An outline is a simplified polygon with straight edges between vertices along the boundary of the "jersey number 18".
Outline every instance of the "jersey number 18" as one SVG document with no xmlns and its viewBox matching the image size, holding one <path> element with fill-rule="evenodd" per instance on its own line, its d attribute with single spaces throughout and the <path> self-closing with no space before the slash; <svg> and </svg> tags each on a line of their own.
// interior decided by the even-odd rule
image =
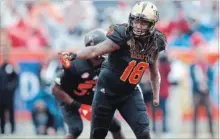
<svg viewBox="0 0 220 139">
<path fill-rule="evenodd" d="M 126 80 L 130 81 L 128 82 L 132 84 L 136 84 L 140 81 L 143 74 L 146 69 L 148 68 L 149 64 L 145 62 L 141 62 L 137 64 L 138 63 L 134 60 L 132 60 L 128 65 L 121 76 L 120 79 L 125 82 Z"/>
</svg>

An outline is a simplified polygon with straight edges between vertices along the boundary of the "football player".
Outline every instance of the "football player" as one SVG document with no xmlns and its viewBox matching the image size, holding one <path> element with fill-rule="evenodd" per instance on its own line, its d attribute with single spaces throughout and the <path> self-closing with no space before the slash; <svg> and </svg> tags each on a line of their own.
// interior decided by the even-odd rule
<svg viewBox="0 0 220 139">
<path fill-rule="evenodd" d="M 149 121 L 144 101 L 140 92 L 137 88 L 137 85 L 141 79 L 145 70 L 149 69 L 151 77 L 151 83 L 153 91 L 153 104 L 158 107 L 159 103 L 160 75 L 159 71 L 158 60 L 159 52 L 165 49 L 166 43 L 166 37 L 162 32 L 155 28 L 155 25 L 159 18 L 159 14 L 157 8 L 152 2 L 143 1 L 135 4 L 131 11 L 128 24 L 118 24 L 110 26 L 107 36 L 108 39 L 92 47 L 87 47 L 76 52 L 60 53 L 62 57 L 64 57 L 69 60 L 88 59 L 108 53 L 108 58 L 102 65 L 102 67 L 96 87 L 96 90 L 92 105 L 92 116 L 90 138 L 93 139 L 105 139 L 108 129 L 115 111 L 117 108 L 121 114 L 130 126 L 135 134 L 137 139 L 150 139 Z"/>
<path fill-rule="evenodd" d="M 69 64 L 70 61 L 65 61 L 65 59 L 62 59 L 63 66 L 63 70 L 59 74 L 59 76 L 55 79 L 55 83 L 52 91 L 56 98 L 60 101 L 60 105 L 62 113 L 64 117 L 64 121 L 68 124 L 68 134 L 65 138 L 72 139 L 76 139 L 81 133 L 83 129 L 83 124 L 82 120 L 80 116 L 79 109 L 83 103 L 84 104 L 91 105 L 94 94 L 94 90 L 102 62 L 104 61 L 104 57 L 96 57 L 86 60 L 75 60 Z M 85 37 L 85 46 L 91 46 L 103 42 L 106 38 L 104 31 L 100 29 L 96 29 L 88 33 Z M 110 126 L 110 130 L 112 134 L 114 139 L 124 139 L 124 138 L 121 132 L 121 127 L 119 122 L 115 119 L 113 119 Z"/>
</svg>

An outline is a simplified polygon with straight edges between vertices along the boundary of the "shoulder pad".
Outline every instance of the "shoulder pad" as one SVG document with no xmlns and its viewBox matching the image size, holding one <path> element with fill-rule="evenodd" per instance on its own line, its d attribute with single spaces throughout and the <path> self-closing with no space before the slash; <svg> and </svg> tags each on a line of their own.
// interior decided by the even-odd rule
<svg viewBox="0 0 220 139">
<path fill-rule="evenodd" d="M 165 50 L 167 43 L 167 39 L 165 35 L 159 30 L 157 29 L 155 29 L 154 34 L 155 39 L 157 47 L 159 51 L 159 52 Z"/>
<path fill-rule="evenodd" d="M 126 24 L 114 24 L 116 25 L 111 25 L 109 28 L 108 32 L 107 30 L 107 38 L 108 38 L 114 42 L 115 43 L 119 45 L 121 45 L 125 42 L 127 41 L 128 37 L 127 33 L 127 29 L 128 25 Z"/>
</svg>

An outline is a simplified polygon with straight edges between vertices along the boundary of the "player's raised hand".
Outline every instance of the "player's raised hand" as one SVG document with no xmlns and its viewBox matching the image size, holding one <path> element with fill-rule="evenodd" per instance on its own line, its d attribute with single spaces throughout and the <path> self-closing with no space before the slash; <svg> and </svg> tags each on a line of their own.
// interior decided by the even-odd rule
<svg viewBox="0 0 220 139">
<path fill-rule="evenodd" d="M 72 52 L 59 52 L 58 55 L 62 58 L 60 59 L 71 60 L 69 61 L 73 60 L 72 56 Z"/>
<path fill-rule="evenodd" d="M 75 57 L 74 53 L 70 52 L 59 52 L 58 54 L 60 57 L 61 62 L 65 68 L 69 68 L 71 65 L 71 61 L 75 59 L 76 55 Z"/>
</svg>

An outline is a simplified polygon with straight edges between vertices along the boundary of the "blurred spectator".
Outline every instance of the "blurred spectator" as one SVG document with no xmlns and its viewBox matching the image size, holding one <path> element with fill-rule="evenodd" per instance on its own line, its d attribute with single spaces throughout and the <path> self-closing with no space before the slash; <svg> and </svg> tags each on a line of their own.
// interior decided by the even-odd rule
<svg viewBox="0 0 220 139">
<path fill-rule="evenodd" d="M 191 37 L 191 42 L 192 46 L 196 47 L 203 46 L 207 43 L 206 42 L 204 38 L 200 32 L 194 32 Z"/>
<path fill-rule="evenodd" d="M 96 12 L 93 4 L 92 1 L 86 1 L 75 0 L 67 2 L 67 5 L 64 10 L 64 22 L 69 31 L 73 33 L 77 33 L 80 35 L 81 35 L 79 31 L 88 30 L 89 30 L 95 27 L 96 25 Z"/>
<path fill-rule="evenodd" d="M 162 129 L 164 133 L 168 132 L 167 125 L 167 99 L 169 95 L 169 90 L 170 84 L 168 80 L 168 76 L 171 70 L 170 67 L 170 63 L 167 56 L 163 53 L 164 54 L 161 54 L 159 59 L 160 61 L 160 69 L 159 67 L 161 77 L 160 94 L 160 103 L 159 107 L 152 106 L 152 110 L 153 126 L 153 130 L 156 134 L 156 111 L 159 109 L 163 110 L 162 111 L 162 122 L 163 124 Z"/>
<path fill-rule="evenodd" d="M 42 63 L 42 67 L 40 71 L 40 75 L 39 79 L 40 83 L 40 88 L 38 94 L 32 99 L 31 99 L 25 103 L 27 103 L 27 107 L 32 113 L 36 113 L 37 107 L 39 102 L 40 104 L 40 105 L 44 105 L 46 113 L 48 113 L 49 117 L 53 117 L 53 119 L 48 121 L 49 123 L 53 122 L 52 127 L 56 130 L 56 134 L 58 132 L 62 132 L 64 131 L 63 127 L 64 128 L 62 116 L 60 111 L 56 104 L 56 101 L 54 97 L 51 93 L 51 89 L 52 79 L 53 79 L 59 63 L 58 62 L 56 59 L 50 59 L 52 60 L 44 61 L 46 63 Z M 44 104 L 41 104 L 42 102 Z M 49 125 L 51 125 L 50 123 Z"/>
<path fill-rule="evenodd" d="M 0 83 L 1 81 L 0 90 L 0 110 L 1 128 L 1 133 L 4 134 L 5 132 L 6 116 L 6 112 L 8 112 L 9 116 L 9 120 L 11 127 L 11 133 L 14 133 L 15 131 L 15 127 L 14 108 L 14 94 L 18 84 L 18 76 L 15 70 L 15 68 L 8 60 L 8 53 L 7 50 L 9 49 L 4 46 L 1 46 L 1 50 L 3 50 L 1 54 L 1 58 L 3 59 L 3 62 L 1 66 L 0 67 Z"/>
<path fill-rule="evenodd" d="M 202 55 L 202 51 L 201 47 L 199 47 L 195 49 L 196 55 L 196 62 L 190 66 L 190 74 L 192 81 L 193 103 L 194 101 L 194 117 L 193 134 L 196 138 L 197 134 L 197 130 L 198 112 L 198 108 L 199 110 L 200 106 L 204 106 L 208 117 L 209 127 L 209 131 L 213 138 L 213 131 L 212 114 L 212 110 L 210 96 L 210 92 L 212 84 L 212 83 L 214 79 L 213 75 L 214 75 L 212 70 L 210 66 L 206 60 L 205 59 L 203 53 Z"/>
<path fill-rule="evenodd" d="M 54 135 L 55 133 L 55 120 L 53 116 L 48 109 L 45 104 L 44 102 L 45 101 L 39 100 L 35 103 L 35 107 L 32 111 L 32 116 L 34 125 L 36 130 L 36 134 L 41 135 Z"/>
<path fill-rule="evenodd" d="M 122 2 L 118 1 L 116 6 L 114 7 L 110 7 L 106 9 L 104 15 L 108 18 L 104 19 L 107 21 L 106 26 L 108 29 L 109 25 L 117 23 L 126 23 L 128 20 L 127 16 L 128 18 L 130 10 L 130 9 L 129 5 L 125 2 L 121 1 Z M 116 10 L 119 9 L 121 10 Z"/>
<path fill-rule="evenodd" d="M 215 30 L 215 36 L 208 44 L 209 47 L 212 52 L 214 52 L 218 51 L 219 47 L 219 40 L 215 38 L 219 38 L 219 28 L 218 26 Z"/>
<path fill-rule="evenodd" d="M 51 86 L 53 82 L 55 77 L 56 77 L 56 73 L 59 69 L 60 62 L 59 59 L 55 58 L 51 58 L 53 59 L 48 59 L 50 60 L 46 61 L 42 64 L 42 68 L 40 73 L 40 77 L 42 82 L 42 86 L 44 87 L 49 86 Z"/>
<path fill-rule="evenodd" d="M 11 41 L 10 41 L 8 36 L 7 29 L 5 28 L 0 28 L 0 52 L 3 52 L 1 53 L 0 54 L 1 54 L 0 61 L 2 62 L 4 58 L 3 57 L 2 58 L 3 54 L 8 54 L 8 53 L 11 48 Z"/>
<path fill-rule="evenodd" d="M 35 27 L 28 23 L 27 20 L 20 19 L 19 22 L 10 28 L 8 29 L 9 37 L 12 43 L 12 47 L 17 48 L 27 48 L 30 50 L 38 50 L 44 47 L 49 45 L 43 30 L 39 27 Z"/>
<path fill-rule="evenodd" d="M 1 1 L 0 8 L 0 19 L 1 17 L 0 23 L 0 27 L 1 27 L 5 28 L 15 24 L 19 19 L 19 15 L 17 13 L 16 9 L 13 5 L 13 0 L 9 0 L 5 1 Z"/>
</svg>

